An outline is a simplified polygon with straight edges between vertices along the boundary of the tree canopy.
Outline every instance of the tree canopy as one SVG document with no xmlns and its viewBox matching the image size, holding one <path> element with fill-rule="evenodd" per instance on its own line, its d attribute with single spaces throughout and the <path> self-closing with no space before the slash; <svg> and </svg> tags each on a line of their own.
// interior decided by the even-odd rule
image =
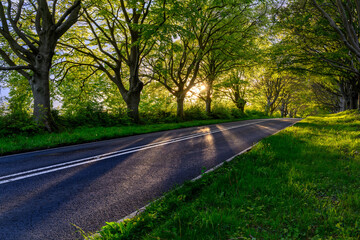
<svg viewBox="0 0 360 240">
<path fill-rule="evenodd" d="M 359 17 L 360 5 L 359 1 L 295 0 L 288 1 L 216 0 L 122 0 L 118 1 L 106 0 L 60 1 L 26 0 L 12 1 L 8 0 L 0 2 L 0 69 L 3 75 L 1 83 L 11 90 L 9 96 L 2 100 L 1 115 L 32 114 L 35 121 L 42 128 L 53 131 L 82 115 L 97 116 L 109 125 L 127 122 L 142 123 L 151 119 L 155 121 L 191 119 L 196 108 L 200 118 L 231 116 L 239 116 L 249 110 L 284 117 L 304 116 L 325 111 L 336 111 L 360 108 L 360 78 L 359 68 L 360 52 L 359 37 L 360 21 Z M 218 112 L 229 111 L 225 115 Z"/>
</svg>

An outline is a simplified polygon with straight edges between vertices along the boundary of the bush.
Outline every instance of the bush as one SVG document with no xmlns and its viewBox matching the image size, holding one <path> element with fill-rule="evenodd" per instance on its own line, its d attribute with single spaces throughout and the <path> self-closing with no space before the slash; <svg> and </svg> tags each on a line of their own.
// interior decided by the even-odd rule
<svg viewBox="0 0 360 240">
<path fill-rule="evenodd" d="M 42 132 L 43 130 L 42 128 L 38 126 L 38 125 L 29 114 L 23 111 L 14 111 L 9 114 L 2 116 L 0 116 L 0 136 L 3 137 L 9 136 L 17 134 L 31 135 Z"/>
<path fill-rule="evenodd" d="M 232 119 L 233 117 L 230 108 L 224 105 L 220 104 L 216 105 L 214 105 L 211 112 L 211 117 L 215 119 Z"/>
<path fill-rule="evenodd" d="M 105 111 L 101 105 L 89 103 L 84 106 L 78 109 L 73 113 L 66 113 L 63 115 L 58 116 L 57 121 L 58 125 L 61 125 L 67 128 L 73 128 L 83 126 L 95 127 L 98 126 L 114 126 L 122 124 L 127 125 L 131 122 L 127 115 L 126 109 L 120 109 L 115 112 L 111 112 Z"/>
<path fill-rule="evenodd" d="M 185 120 L 202 120 L 209 119 L 209 115 L 208 117 L 205 111 L 204 111 L 200 105 L 191 105 L 189 108 L 185 109 L 184 113 L 185 117 Z"/>
<path fill-rule="evenodd" d="M 140 119 L 144 122 L 149 124 L 154 123 L 161 123 L 176 122 L 177 120 L 175 113 L 169 110 L 159 109 L 161 110 L 151 109 L 151 111 L 146 111 L 140 112 Z"/>
<path fill-rule="evenodd" d="M 242 112 L 237 108 L 230 108 L 230 111 L 233 118 L 242 118 L 246 116 L 246 114 Z"/>
<path fill-rule="evenodd" d="M 131 120 L 127 115 L 127 108 L 120 108 L 112 112 L 106 111 L 100 104 L 89 102 L 72 111 L 68 111 L 63 114 L 58 110 L 54 109 L 51 112 L 55 122 L 58 126 L 60 131 L 82 127 L 106 127 L 127 125 L 132 124 Z M 265 113 L 255 110 L 246 110 L 246 114 L 240 112 L 240 110 L 234 107 L 230 107 L 225 104 L 215 104 L 214 103 L 210 117 L 206 113 L 203 104 L 198 104 L 194 105 L 187 105 L 184 113 L 186 121 L 196 120 L 217 119 L 238 119 L 248 116 L 252 118 L 261 118 L 265 117 Z M 0 136 L 7 136 L 15 134 L 28 135 L 36 134 L 45 131 L 35 123 L 29 113 L 22 110 L 13 110 L 10 114 L 0 116 Z M 172 123 L 181 121 L 176 116 L 175 110 L 168 108 L 168 109 L 152 107 L 140 112 L 140 119 L 144 124 L 163 123 Z"/>
<path fill-rule="evenodd" d="M 263 112 L 255 109 L 247 109 L 246 111 L 245 109 L 245 114 L 250 117 L 257 118 L 263 118 L 268 116 Z"/>
</svg>

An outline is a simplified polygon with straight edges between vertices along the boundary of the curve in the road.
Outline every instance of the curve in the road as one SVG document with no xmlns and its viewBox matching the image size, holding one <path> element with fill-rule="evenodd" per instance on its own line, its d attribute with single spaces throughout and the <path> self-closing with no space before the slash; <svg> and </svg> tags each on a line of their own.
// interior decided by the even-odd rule
<svg viewBox="0 0 360 240">
<path fill-rule="evenodd" d="M 271 119 L 267 120 L 251 120 L 174 130 L 134 136 L 79 145 L 0 157 L 0 171 L 1 181 L 12 180 L 0 185 L 0 239 L 17 240 L 60 239 L 64 240 L 82 237 L 71 224 L 75 224 L 87 232 L 94 232 L 98 230 L 108 221 L 116 221 L 153 200 L 158 198 L 165 192 L 187 180 L 191 180 L 200 174 L 204 168 L 210 169 L 251 146 L 263 138 L 289 126 L 300 119 Z M 52 169 L 56 170 L 45 174 L 31 175 Z M 93 162 L 85 162 L 89 160 L 98 160 Z M 57 170 L 67 166 L 71 166 L 65 169 Z M 28 177 L 20 179 L 14 180 L 20 177 Z M 83 165 L 72 166 L 78 163 Z"/>
</svg>

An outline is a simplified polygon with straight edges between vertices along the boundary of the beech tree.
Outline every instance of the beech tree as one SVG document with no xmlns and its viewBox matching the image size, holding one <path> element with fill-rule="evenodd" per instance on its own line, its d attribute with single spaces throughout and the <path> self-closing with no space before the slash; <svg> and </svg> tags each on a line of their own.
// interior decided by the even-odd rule
<svg viewBox="0 0 360 240">
<path fill-rule="evenodd" d="M 328 109 L 332 112 L 338 112 L 340 109 L 340 104 L 341 106 L 340 99 L 341 93 L 340 93 L 336 80 L 332 81 L 316 81 L 311 84 L 311 88 L 314 93 L 314 97 L 317 102 L 321 104 L 324 108 Z"/>
<path fill-rule="evenodd" d="M 0 33 L 1 39 L 0 56 L 4 64 L 0 68 L 0 70 L 15 70 L 27 79 L 31 87 L 34 101 L 34 109 L 33 113 L 35 120 L 49 131 L 54 131 L 56 127 L 51 115 L 50 108 L 50 99 L 49 80 L 50 70 L 58 41 L 67 30 L 77 21 L 81 7 L 81 1 L 77 0 L 72 3 L 66 1 L 26 0 L 15 1 L 8 0 L 0 2 L 0 23 L 1 21 Z"/>
<path fill-rule="evenodd" d="M 229 66 L 229 59 L 223 56 L 220 52 L 216 51 L 211 51 L 204 59 L 202 65 L 202 71 L 204 76 L 204 80 L 203 81 L 205 85 L 204 94 L 199 93 L 199 98 L 205 102 L 206 110 L 206 112 L 209 116 L 211 113 L 211 107 L 214 83 L 224 71 L 230 70 L 233 66 Z"/>
<path fill-rule="evenodd" d="M 225 79 L 215 86 L 216 90 L 222 93 L 232 101 L 235 105 L 241 112 L 242 113 L 244 113 L 244 109 L 247 102 L 246 97 L 247 91 L 249 87 L 249 82 L 245 80 L 245 76 L 244 71 L 236 70 L 235 70 L 227 77 L 225 77 Z"/>
<path fill-rule="evenodd" d="M 284 88 L 286 84 L 287 79 L 286 78 L 275 73 L 269 72 L 265 72 L 264 74 L 257 79 L 254 85 L 254 86 L 256 90 L 257 91 L 264 96 L 265 100 L 263 106 L 264 104 L 264 110 L 266 114 L 272 115 L 279 105 L 280 103 L 280 95 Z"/>
<path fill-rule="evenodd" d="M 354 1 L 345 1 L 337 0 L 334 2 L 330 2 L 331 6 L 335 7 L 337 11 L 331 11 L 335 16 L 331 16 L 316 0 L 312 0 L 316 8 L 320 11 L 323 16 L 329 23 L 331 27 L 335 30 L 338 35 L 340 39 L 349 50 L 356 55 L 357 58 L 360 59 L 360 50 L 359 37 L 360 37 L 358 29 L 360 26 L 360 18 L 359 14 L 360 10 L 360 2 L 356 0 Z"/>
<path fill-rule="evenodd" d="M 126 102 L 129 116 L 134 122 L 139 122 L 139 109 L 140 95 L 144 85 L 140 78 L 141 65 L 144 59 L 150 52 L 156 40 L 156 34 L 161 26 L 165 23 L 166 19 L 165 11 L 166 1 L 144 1 L 119 0 L 121 1 L 98 0 L 100 1 L 94 1 L 92 6 L 85 10 L 79 31 L 75 32 L 69 36 L 69 41 L 61 43 L 62 45 L 76 50 L 75 55 L 78 54 L 88 57 L 89 60 L 85 62 L 77 62 L 69 60 L 65 62 L 74 65 L 84 65 L 89 66 L 95 71 L 100 71 L 104 73 L 110 81 L 116 84 L 123 99 Z M 85 31 L 80 28 L 86 27 Z"/>
<path fill-rule="evenodd" d="M 281 20 L 279 25 L 282 29 L 285 36 L 283 40 L 284 44 L 291 48 L 276 54 L 284 56 L 291 56 L 292 61 L 288 61 L 288 67 L 295 69 L 295 65 L 300 63 L 300 67 L 314 74 L 314 78 L 325 75 L 329 76 L 327 81 L 332 81 L 336 79 L 339 95 L 331 95 L 338 97 L 342 104 L 342 109 L 355 108 L 360 106 L 359 56 L 356 50 L 359 43 L 358 38 L 359 18 L 358 12 L 359 8 L 359 1 L 319 1 L 313 0 L 309 2 L 299 1 L 291 2 L 279 11 L 279 16 Z M 321 91 L 321 86 L 316 83 L 312 89 L 317 92 Z M 321 99 L 320 103 L 325 103 Z"/>
<path fill-rule="evenodd" d="M 175 28 L 175 32 L 170 32 L 167 36 L 167 41 L 160 42 L 157 47 L 158 52 L 148 60 L 149 72 L 154 73 L 149 77 L 159 82 L 176 98 L 177 104 L 177 116 L 182 119 L 184 116 L 184 101 L 188 92 L 201 80 L 198 77 L 203 60 L 214 48 L 226 42 L 226 37 L 236 32 L 240 28 L 236 29 L 237 24 L 241 24 L 245 14 L 250 7 L 251 3 L 239 1 L 205 1 L 194 0 L 183 2 L 181 8 L 177 6 L 179 11 L 173 17 L 172 24 L 179 27 Z M 252 22 L 248 21 L 244 24 L 249 24 Z"/>
<path fill-rule="evenodd" d="M 254 40 L 261 34 L 261 29 L 265 24 L 266 5 L 258 4 L 249 9 L 245 9 L 235 22 L 230 22 L 229 24 L 233 23 L 233 26 L 229 25 L 226 27 L 233 29 L 221 38 L 211 43 L 211 49 L 207 55 L 203 59 L 201 66 L 201 70 L 203 78 L 203 82 L 205 86 L 205 90 L 203 94 L 199 94 L 199 98 L 205 102 L 206 108 L 206 112 L 209 116 L 211 112 L 211 105 L 214 85 L 219 82 L 221 75 L 237 68 L 256 64 L 256 58 L 259 53 L 258 49 L 259 47 Z"/>
<path fill-rule="evenodd" d="M 345 1 L 337 0 L 330 3 L 337 11 L 330 11 L 320 5 L 316 0 L 312 0 L 314 6 L 318 9 L 329 24 L 338 35 L 339 39 L 355 58 L 358 66 L 360 62 L 360 45 L 359 40 L 360 34 L 359 30 L 360 26 L 360 3 L 358 0 L 350 1 L 351 0 Z M 351 79 L 355 80 L 350 85 L 351 87 L 347 89 L 351 91 L 357 92 L 357 102 L 355 105 L 351 99 L 350 103 L 350 108 L 355 108 L 357 104 L 357 109 L 360 109 L 360 72 L 358 71 L 358 67 L 356 67 L 352 64 L 353 69 L 355 69 L 358 76 Z"/>
</svg>

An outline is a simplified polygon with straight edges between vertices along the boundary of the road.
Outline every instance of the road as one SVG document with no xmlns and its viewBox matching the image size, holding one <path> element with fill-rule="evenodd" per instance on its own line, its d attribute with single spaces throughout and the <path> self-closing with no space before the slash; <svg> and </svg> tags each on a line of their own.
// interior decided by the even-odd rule
<svg viewBox="0 0 360 240">
<path fill-rule="evenodd" d="M 7 156 L 0 158 L 0 240 L 49 240 L 54 239 L 61 240 L 82 238 L 74 225 L 78 226 L 87 232 L 96 232 L 108 221 L 116 221 L 147 204 L 175 186 L 200 175 L 204 168 L 209 169 L 247 148 L 262 139 L 300 120 L 301 119 L 268 119 L 264 120 L 250 120 L 159 132 L 91 143 L 70 146 Z"/>
</svg>

